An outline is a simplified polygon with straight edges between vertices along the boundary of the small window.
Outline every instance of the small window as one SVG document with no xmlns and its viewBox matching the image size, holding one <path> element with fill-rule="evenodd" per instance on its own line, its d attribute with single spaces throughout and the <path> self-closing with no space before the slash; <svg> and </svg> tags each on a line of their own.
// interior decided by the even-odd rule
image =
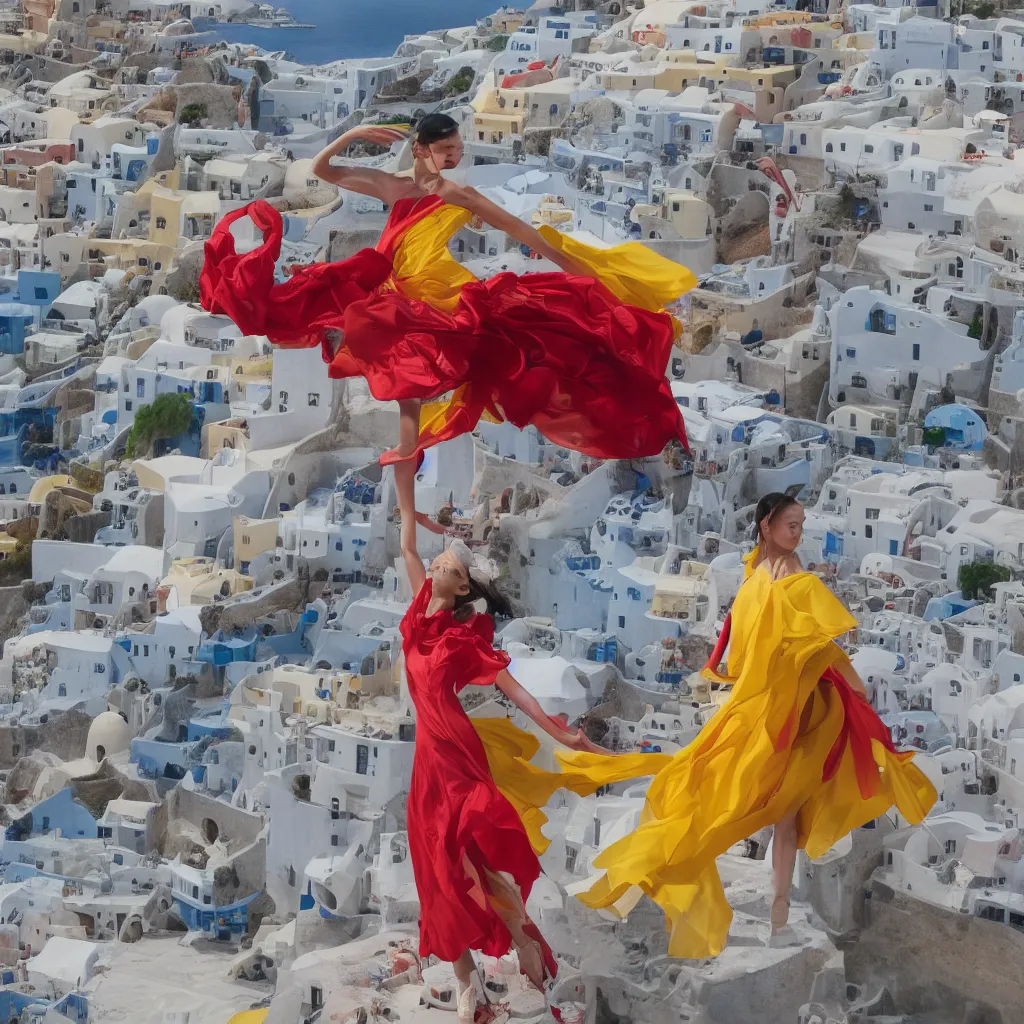
<svg viewBox="0 0 1024 1024">
<path fill-rule="evenodd" d="M 869 525 L 865 525 L 865 537 L 869 539 L 873 538 L 873 527 Z"/>
<path fill-rule="evenodd" d="M 317 407 L 319 403 L 319 393 L 308 393 L 307 397 L 308 407 Z"/>
<path fill-rule="evenodd" d="M 161 230 L 166 229 L 167 225 L 166 217 L 158 216 L 156 219 L 156 229 Z"/>
</svg>

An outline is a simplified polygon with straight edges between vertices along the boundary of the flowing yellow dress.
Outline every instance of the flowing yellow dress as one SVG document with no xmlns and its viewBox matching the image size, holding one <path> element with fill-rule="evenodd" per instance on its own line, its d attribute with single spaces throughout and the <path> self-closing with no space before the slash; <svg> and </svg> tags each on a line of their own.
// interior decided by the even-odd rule
<svg viewBox="0 0 1024 1024">
<path fill-rule="evenodd" d="M 650 786 L 640 827 L 599 854 L 593 865 L 604 872 L 580 898 L 587 906 L 628 912 L 642 891 L 665 911 L 670 955 L 694 959 L 717 955 L 725 946 L 732 916 L 716 867 L 716 858 L 742 839 L 796 812 L 800 845 L 812 857 L 821 856 L 846 834 L 896 806 L 907 821 L 920 823 L 937 798 L 933 786 L 906 753 L 897 753 L 875 711 L 855 694 L 837 670 L 847 658 L 834 641 L 855 627 L 857 622 L 816 576 L 801 572 L 775 581 L 763 566 L 749 573 L 734 602 L 727 674 L 718 677 L 734 684 L 730 697 L 689 746 L 674 756 L 559 753 L 561 776 L 544 773 L 519 784 L 517 808 L 538 826 L 536 803 L 558 783 L 580 794 L 660 768 Z M 523 761 L 515 756 L 491 764 L 499 787 L 518 784 L 509 777 Z"/>
</svg>

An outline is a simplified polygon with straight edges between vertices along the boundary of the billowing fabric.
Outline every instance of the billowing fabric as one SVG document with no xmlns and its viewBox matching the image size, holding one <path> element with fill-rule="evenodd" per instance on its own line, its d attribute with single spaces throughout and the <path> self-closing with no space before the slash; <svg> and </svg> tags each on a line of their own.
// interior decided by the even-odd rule
<svg viewBox="0 0 1024 1024">
<path fill-rule="evenodd" d="M 634 243 L 598 251 L 547 228 L 543 237 L 592 272 L 596 279 L 559 273 L 518 275 L 507 272 L 481 282 L 450 256 L 448 241 L 473 215 L 434 196 L 396 202 L 378 246 L 342 261 L 302 267 L 283 284 L 273 280 L 283 233 L 281 215 L 261 200 L 222 218 L 208 243 L 200 284 L 202 305 L 209 311 L 229 315 L 245 333 L 265 335 L 278 346 L 309 347 L 322 342 L 331 377 L 365 376 L 374 397 L 385 400 L 449 398 L 424 411 L 420 427 L 420 449 L 474 429 L 482 416 L 523 426 L 531 423 L 555 443 L 601 458 L 630 458 L 658 454 L 671 439 L 686 440 L 683 422 L 665 374 L 678 323 L 663 309 L 697 284 L 692 272 Z M 229 226 L 247 214 L 265 234 L 263 245 L 238 256 Z M 343 331 L 343 344 L 334 354 L 327 333 Z"/>
<path fill-rule="evenodd" d="M 558 789 L 565 788 L 585 795 L 592 790 L 586 781 L 560 771 L 548 771 L 533 764 L 532 760 L 540 749 L 540 742 L 533 734 L 520 729 L 508 718 L 476 717 L 470 719 L 482 742 L 493 779 L 501 792 L 518 812 L 535 851 L 539 856 L 546 851 L 551 842 L 541 831 L 548 820 L 542 809 Z M 637 778 L 654 774 L 671 759 L 668 755 L 633 754 L 615 756 L 615 765 L 623 778 Z"/>
<path fill-rule="evenodd" d="M 432 588 L 428 579 L 412 603 L 401 623 L 406 672 L 410 694 L 417 710 L 417 731 L 413 769 L 407 805 L 407 828 L 411 858 L 421 907 L 420 953 L 452 962 L 467 949 L 477 949 L 497 958 L 511 949 L 511 936 L 503 921 L 486 899 L 480 899 L 479 882 L 490 874 L 505 872 L 519 889 L 524 905 L 541 868 L 518 814 L 494 783 L 480 738 L 456 696 L 464 686 L 490 684 L 509 661 L 508 655 L 493 649 L 493 621 L 483 614 L 460 624 L 449 610 L 426 616 Z"/>
<path fill-rule="evenodd" d="M 923 820 L 936 799 L 935 789 L 907 754 L 895 751 L 885 725 L 836 669 L 846 657 L 833 641 L 856 626 L 855 620 L 815 575 L 800 573 L 774 581 L 764 568 L 752 572 L 737 595 L 730 621 L 728 672 L 718 677 L 733 683 L 732 695 L 687 748 L 667 760 L 650 785 L 640 827 L 601 853 L 594 863 L 603 873 L 581 899 L 588 906 L 613 909 L 626 905 L 639 890 L 653 898 L 665 911 L 670 955 L 693 958 L 717 955 L 725 946 L 732 915 L 714 861 L 734 844 L 796 812 L 800 846 L 812 857 L 821 856 L 845 835 L 895 807 L 912 824 Z M 581 753 L 559 753 L 568 786 L 581 793 L 634 776 L 635 768 L 612 757 Z"/>
</svg>

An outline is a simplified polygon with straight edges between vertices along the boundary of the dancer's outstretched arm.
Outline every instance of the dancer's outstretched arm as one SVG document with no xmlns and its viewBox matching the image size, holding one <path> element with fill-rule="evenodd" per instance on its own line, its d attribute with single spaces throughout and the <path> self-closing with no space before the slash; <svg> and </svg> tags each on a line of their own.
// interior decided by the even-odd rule
<svg viewBox="0 0 1024 1024">
<path fill-rule="evenodd" d="M 471 186 L 454 186 L 449 190 L 445 190 L 444 197 L 450 203 L 461 206 L 478 216 L 487 224 L 504 232 L 512 238 L 530 248 L 568 273 L 578 276 L 591 277 L 592 273 L 577 264 L 566 255 L 550 245 L 536 229 L 488 199 Z"/>
<path fill-rule="evenodd" d="M 575 750 L 606 754 L 610 752 L 592 743 L 581 728 L 573 732 L 566 729 L 544 712 L 540 705 L 507 670 L 503 669 L 495 678 L 495 685 L 504 693 L 535 723 L 547 734 L 563 745 Z"/>
<path fill-rule="evenodd" d="M 417 547 L 416 530 L 417 518 L 414 493 L 416 466 L 415 461 L 409 460 L 394 464 L 394 473 L 399 509 L 401 517 L 400 534 L 401 550 L 413 596 L 417 595 L 426 580 L 426 572 Z"/>
<path fill-rule="evenodd" d="M 313 161 L 312 173 L 322 180 L 348 190 L 376 198 L 389 205 L 408 192 L 410 182 L 378 169 L 346 166 L 333 166 L 330 162 L 332 157 L 339 154 L 353 142 L 360 139 L 382 145 L 389 145 L 407 138 L 404 132 L 381 126 L 358 126 L 346 132 L 320 152 Z"/>
</svg>

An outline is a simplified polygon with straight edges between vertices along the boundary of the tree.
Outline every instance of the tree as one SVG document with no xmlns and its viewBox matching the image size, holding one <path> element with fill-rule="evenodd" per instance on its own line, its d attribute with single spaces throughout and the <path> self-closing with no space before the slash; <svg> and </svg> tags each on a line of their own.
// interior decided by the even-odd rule
<svg viewBox="0 0 1024 1024">
<path fill-rule="evenodd" d="M 969 11 L 980 20 L 986 20 L 992 17 L 996 10 L 996 4 L 987 0 L 983 2 L 975 4 Z"/>
<path fill-rule="evenodd" d="M 980 307 L 976 307 L 975 311 L 971 320 L 968 331 L 968 337 L 976 340 L 982 338 L 983 322 L 982 311 Z"/>
<path fill-rule="evenodd" d="M 190 395 L 180 393 L 158 395 L 152 404 L 143 405 L 137 410 L 132 428 L 126 443 L 126 458 L 135 458 L 148 453 L 154 440 L 160 438 L 174 438 L 188 431 L 192 423 L 193 413 Z"/>
<path fill-rule="evenodd" d="M 468 66 L 464 66 L 448 81 L 444 87 L 443 92 L 445 97 L 450 97 L 457 96 L 467 91 L 472 84 L 475 77 L 475 73 L 473 68 Z"/>
<path fill-rule="evenodd" d="M 506 49 L 509 37 L 503 33 L 490 37 L 486 45 L 488 50 L 497 52 L 501 52 Z"/>
<path fill-rule="evenodd" d="M 981 600 L 992 599 L 991 588 L 994 583 L 1008 581 L 1011 576 L 1009 569 L 991 562 L 983 561 L 961 564 L 958 571 L 957 583 L 962 596 L 966 599 L 976 599 Z"/>
</svg>

